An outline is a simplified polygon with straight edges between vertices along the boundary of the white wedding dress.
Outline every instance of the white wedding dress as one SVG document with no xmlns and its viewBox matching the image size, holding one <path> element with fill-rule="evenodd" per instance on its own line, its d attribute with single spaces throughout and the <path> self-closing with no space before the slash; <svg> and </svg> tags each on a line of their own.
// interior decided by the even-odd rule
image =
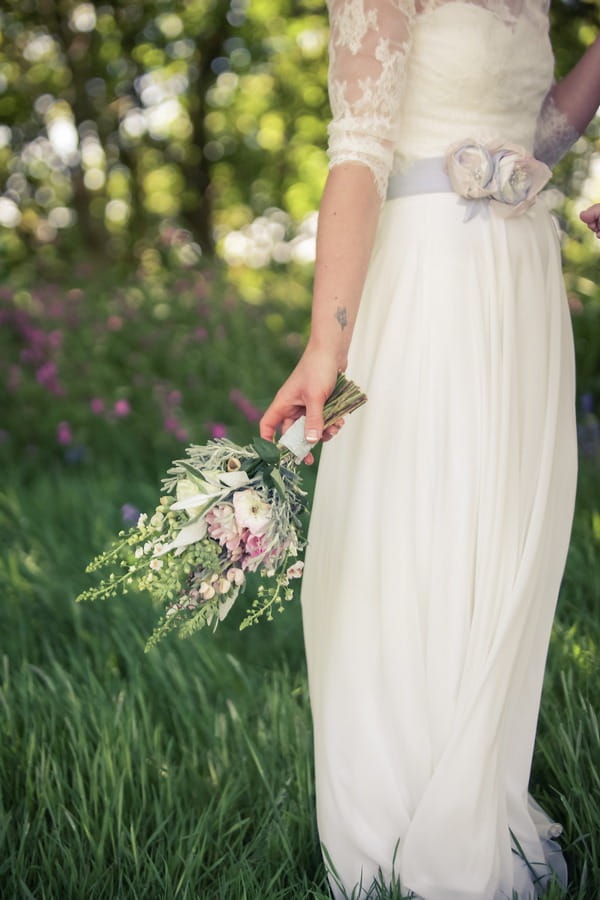
<svg viewBox="0 0 600 900">
<path fill-rule="evenodd" d="M 556 231 L 542 199 L 515 218 L 500 218 L 485 204 L 466 222 L 464 200 L 449 191 L 413 194 L 384 202 L 351 349 L 348 373 L 368 394 L 368 404 L 350 417 L 340 435 L 323 448 L 310 527 L 302 600 L 314 732 L 318 826 L 321 840 L 335 874 L 330 877 L 334 897 L 366 897 L 375 879 L 399 879 L 404 890 L 426 900 L 529 900 L 542 893 L 552 869 L 565 881 L 564 859 L 554 838 L 560 831 L 527 795 L 547 644 L 570 535 L 576 478 L 573 344 Z M 383 197 L 390 170 L 408 169 L 414 160 L 442 157 L 450 144 L 466 139 L 511 141 L 553 163 L 577 136 L 552 97 L 553 64 L 546 9 L 538 0 L 430 3 L 417 10 L 405 0 L 338 0 L 331 4 L 331 164 L 350 161 L 370 166 Z"/>
</svg>

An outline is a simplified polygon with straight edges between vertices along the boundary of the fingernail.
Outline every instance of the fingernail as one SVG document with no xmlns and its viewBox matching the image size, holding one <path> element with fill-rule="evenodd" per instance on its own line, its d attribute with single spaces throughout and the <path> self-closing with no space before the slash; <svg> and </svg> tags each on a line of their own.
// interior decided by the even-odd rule
<svg viewBox="0 0 600 900">
<path fill-rule="evenodd" d="M 312 430 L 307 431 L 305 435 L 306 441 L 310 443 L 316 443 L 318 439 L 318 432 L 314 429 L 310 429 Z"/>
</svg>

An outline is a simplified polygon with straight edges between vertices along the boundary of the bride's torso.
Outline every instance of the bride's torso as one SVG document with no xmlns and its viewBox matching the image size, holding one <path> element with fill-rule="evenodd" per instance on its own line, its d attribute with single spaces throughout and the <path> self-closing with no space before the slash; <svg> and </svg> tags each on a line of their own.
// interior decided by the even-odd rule
<svg viewBox="0 0 600 900">
<path fill-rule="evenodd" d="M 424 6 L 415 17 L 406 65 L 395 149 L 396 167 L 413 159 L 443 154 L 448 145 L 468 137 L 484 140 L 501 138 L 532 149 L 537 120 L 542 102 L 552 82 L 554 61 L 548 33 L 547 9 L 544 0 L 519 0 L 517 7 L 512 0 L 485 0 L 479 3 L 461 0 L 426 0 Z"/>
<path fill-rule="evenodd" d="M 554 64 L 549 35 L 547 0 L 329 0 L 331 28 L 329 90 L 333 116 L 328 129 L 329 139 L 328 152 L 331 167 L 350 160 L 370 166 L 381 198 L 385 197 L 390 171 L 406 168 L 415 159 L 444 156 L 450 145 L 468 140 L 519 144 L 549 164 L 556 162 L 577 137 L 563 110 L 555 106 L 551 88 Z"/>
</svg>

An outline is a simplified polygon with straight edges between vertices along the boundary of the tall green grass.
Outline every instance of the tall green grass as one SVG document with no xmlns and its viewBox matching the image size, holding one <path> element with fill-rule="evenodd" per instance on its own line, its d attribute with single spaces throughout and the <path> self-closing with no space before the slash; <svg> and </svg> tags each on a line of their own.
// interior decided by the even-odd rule
<svg viewBox="0 0 600 900">
<path fill-rule="evenodd" d="M 221 900 L 326 900 L 328 892 L 315 829 L 310 724 L 298 605 L 293 603 L 277 622 L 239 634 L 229 619 L 215 635 L 201 633 L 185 643 L 171 638 L 149 655 L 142 651 L 155 614 L 142 597 L 128 596 L 126 603 L 78 606 L 72 600 L 87 581 L 82 567 L 119 526 L 119 508 L 126 500 L 142 508 L 153 506 L 158 481 L 168 460 L 147 458 L 136 466 L 133 452 L 128 462 L 39 469 L 5 462 L 5 490 L 0 499 L 0 648 L 2 656 L 0 702 L 0 895 L 4 898 L 145 898 L 196 898 Z M 572 548 L 551 649 L 532 784 L 534 794 L 564 826 L 571 878 L 568 898 L 587 900 L 600 897 L 600 739 L 598 722 L 600 615 L 600 476 L 592 463 L 582 474 Z"/>
</svg>

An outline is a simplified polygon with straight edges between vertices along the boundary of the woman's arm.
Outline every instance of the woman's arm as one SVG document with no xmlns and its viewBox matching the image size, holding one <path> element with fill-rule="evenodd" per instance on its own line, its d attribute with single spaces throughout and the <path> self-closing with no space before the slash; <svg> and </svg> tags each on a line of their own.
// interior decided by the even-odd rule
<svg viewBox="0 0 600 900">
<path fill-rule="evenodd" d="M 600 38 L 597 38 L 567 75 L 562 79 L 554 84 L 544 101 L 538 122 L 535 144 L 535 155 L 551 166 L 555 164 L 586 129 L 600 105 Z"/>
<path fill-rule="evenodd" d="M 600 105 L 600 38 L 597 38 L 567 75 L 553 86 L 551 93 L 552 98 L 558 109 L 562 111 L 572 125 L 580 134 L 584 132 Z"/>
<path fill-rule="evenodd" d="M 320 207 L 310 339 L 298 365 L 278 392 L 261 421 L 261 436 L 272 440 L 276 431 L 284 432 L 301 414 L 306 413 L 305 436 L 310 443 L 318 442 L 323 432 L 322 406 L 333 387 L 339 370 L 344 369 L 373 243 L 380 208 L 384 198 L 397 137 L 406 63 L 415 15 L 414 0 L 328 0 L 330 19 L 329 95 L 333 118 L 329 126 L 328 152 L 331 168 Z"/>
<path fill-rule="evenodd" d="M 336 165 L 329 173 L 320 207 L 317 237 L 317 250 L 310 337 L 305 350 L 297 366 L 278 392 L 261 420 L 260 431 L 263 437 L 272 440 L 277 429 L 286 430 L 299 415 L 306 413 L 305 436 L 311 444 L 321 439 L 323 428 L 322 408 L 335 383 L 338 371 L 344 370 L 374 238 L 380 207 L 380 199 L 372 173 L 367 167 L 353 163 Z"/>
</svg>

